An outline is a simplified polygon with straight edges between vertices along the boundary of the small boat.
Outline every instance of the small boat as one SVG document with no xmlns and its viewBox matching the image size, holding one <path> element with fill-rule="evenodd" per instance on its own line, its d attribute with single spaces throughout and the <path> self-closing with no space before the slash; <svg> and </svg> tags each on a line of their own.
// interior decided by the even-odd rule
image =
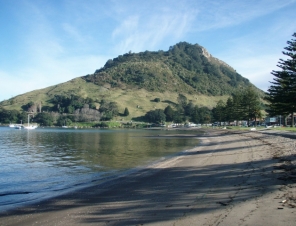
<svg viewBox="0 0 296 226">
<path fill-rule="evenodd" d="M 15 125 L 15 127 L 13 128 L 18 129 L 22 129 L 24 127 L 21 125 Z"/>
<path fill-rule="evenodd" d="M 17 129 L 22 129 L 23 128 L 22 121 L 21 119 L 21 124 L 15 124 L 14 128 Z"/>
<path fill-rule="evenodd" d="M 67 124 L 66 126 L 66 121 L 64 121 L 64 125 L 62 125 L 62 128 L 68 128 Z"/>
<path fill-rule="evenodd" d="M 29 126 L 24 126 L 24 129 L 29 129 L 27 130 L 35 129 L 38 127 L 36 126 L 31 126 L 33 125 Z"/>
<path fill-rule="evenodd" d="M 35 129 L 38 127 L 34 125 L 35 126 L 31 125 L 30 126 L 29 119 L 30 121 L 29 115 L 28 113 L 28 126 L 24 126 L 24 129 L 33 130 L 31 129 Z"/>
<path fill-rule="evenodd" d="M 16 126 L 13 124 L 9 124 L 10 129 L 11 128 L 14 128 Z"/>
</svg>

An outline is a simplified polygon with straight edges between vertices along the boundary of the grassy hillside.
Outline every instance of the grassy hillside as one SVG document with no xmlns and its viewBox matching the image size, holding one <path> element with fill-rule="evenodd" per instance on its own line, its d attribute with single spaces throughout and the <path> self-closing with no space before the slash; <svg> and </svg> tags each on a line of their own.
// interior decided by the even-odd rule
<svg viewBox="0 0 296 226">
<path fill-rule="evenodd" d="M 127 119 L 144 115 L 147 111 L 160 108 L 163 109 L 169 104 L 173 107 L 177 102 L 177 98 L 180 93 L 184 95 L 195 104 L 199 106 L 214 107 L 219 100 L 225 100 L 234 92 L 239 90 L 243 87 L 250 85 L 250 82 L 237 73 L 234 69 L 219 59 L 213 57 L 202 47 L 198 45 L 192 45 L 185 42 L 181 42 L 165 51 L 151 52 L 147 51 L 140 53 L 128 53 L 113 59 L 108 60 L 103 68 L 96 70 L 95 73 L 73 79 L 67 82 L 22 94 L 0 103 L 1 106 L 8 110 L 12 109 L 21 110 L 23 106 L 31 102 L 38 103 L 42 103 L 43 110 L 49 109 L 52 105 L 51 101 L 55 95 L 63 95 L 67 96 L 76 95 L 85 98 L 92 98 L 98 107 L 101 99 L 117 102 L 121 114 L 127 106 L 129 110 L 130 114 Z M 160 98 L 161 102 L 154 102 L 154 98 Z"/>
<path fill-rule="evenodd" d="M 174 106 L 177 102 L 178 93 L 174 92 L 151 92 L 144 89 L 116 89 L 101 87 L 91 83 L 87 82 L 81 78 L 77 78 L 68 82 L 46 88 L 45 89 L 35 90 L 22 95 L 17 96 L 0 104 L 8 110 L 13 109 L 20 110 L 22 105 L 29 103 L 30 101 L 37 102 L 41 102 L 43 106 L 52 106 L 50 100 L 54 95 L 59 94 L 68 95 L 73 94 L 81 96 L 85 98 L 89 97 L 95 100 L 98 106 L 101 99 L 104 99 L 117 102 L 121 113 L 123 113 L 125 107 L 129 108 L 130 116 L 124 119 L 129 120 L 135 117 L 139 117 L 143 115 L 148 111 L 152 109 L 163 109 L 168 105 Z M 193 103 L 202 106 L 213 107 L 221 99 L 226 100 L 228 96 L 221 96 L 193 95 L 185 94 L 188 100 L 192 100 Z M 154 98 L 160 98 L 161 102 L 154 102 Z"/>
</svg>

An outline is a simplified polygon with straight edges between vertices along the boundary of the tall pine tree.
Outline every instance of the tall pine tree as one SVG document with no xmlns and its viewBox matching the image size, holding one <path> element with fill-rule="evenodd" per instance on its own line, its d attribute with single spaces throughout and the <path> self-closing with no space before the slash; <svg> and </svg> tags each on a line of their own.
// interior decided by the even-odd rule
<svg viewBox="0 0 296 226">
<path fill-rule="evenodd" d="M 282 70 L 276 71 L 272 71 L 271 74 L 275 76 L 275 77 L 271 83 L 272 84 L 267 92 L 267 99 L 270 103 L 269 108 L 269 113 L 272 115 L 286 115 L 291 114 L 291 126 L 294 127 L 294 118 L 293 116 L 296 111 L 296 40 L 292 39 L 291 41 L 287 41 L 288 46 L 283 49 L 287 50 L 282 52 L 287 58 L 286 60 L 280 59 L 277 66 Z M 296 37 L 296 33 L 294 33 L 292 37 Z"/>
</svg>

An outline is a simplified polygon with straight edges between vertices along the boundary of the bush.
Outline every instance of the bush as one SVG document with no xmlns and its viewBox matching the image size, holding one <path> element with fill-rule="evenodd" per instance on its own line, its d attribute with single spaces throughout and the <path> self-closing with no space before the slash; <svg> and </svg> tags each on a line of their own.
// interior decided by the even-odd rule
<svg viewBox="0 0 296 226">
<path fill-rule="evenodd" d="M 129 115 L 129 111 L 127 107 L 126 107 L 124 111 L 124 114 L 122 115 L 127 116 Z"/>
<path fill-rule="evenodd" d="M 160 98 L 155 98 L 154 101 L 156 102 L 160 102 Z"/>
</svg>

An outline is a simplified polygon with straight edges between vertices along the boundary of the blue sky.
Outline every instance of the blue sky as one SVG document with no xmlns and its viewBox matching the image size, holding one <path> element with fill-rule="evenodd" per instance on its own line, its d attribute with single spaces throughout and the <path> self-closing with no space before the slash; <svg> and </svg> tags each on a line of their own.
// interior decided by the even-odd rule
<svg viewBox="0 0 296 226">
<path fill-rule="evenodd" d="M 168 50 L 170 46 L 182 41 L 203 46 L 214 56 L 224 61 L 249 80 L 259 88 L 267 90 L 273 77 L 270 72 L 277 69 L 276 65 L 280 58 L 284 58 L 282 52 L 287 45 L 287 41 L 292 39 L 292 35 L 296 30 L 296 0 L 160 0 L 148 0 L 144 1 L 136 0 L 0 0 L 0 101 L 34 90 L 65 82 L 77 77 L 92 73 L 97 69 L 102 67 L 108 59 L 112 59 L 129 51 L 134 52 Z"/>
</svg>

